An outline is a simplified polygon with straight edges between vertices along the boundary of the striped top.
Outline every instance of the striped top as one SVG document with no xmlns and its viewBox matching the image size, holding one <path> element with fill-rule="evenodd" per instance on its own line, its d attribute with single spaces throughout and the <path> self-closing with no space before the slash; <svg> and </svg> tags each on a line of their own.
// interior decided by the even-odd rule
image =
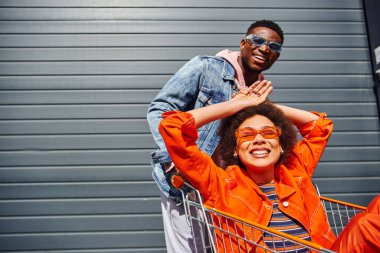
<svg viewBox="0 0 380 253">
<path fill-rule="evenodd" d="M 302 225 L 298 221 L 287 215 L 278 209 L 279 200 L 277 195 L 275 191 L 275 184 L 267 184 L 259 186 L 262 191 L 273 204 L 273 209 L 272 216 L 270 222 L 267 227 L 269 227 L 288 234 L 299 237 L 299 238 L 310 241 L 310 237 L 308 233 Z M 301 245 L 299 245 L 287 240 L 285 241 L 281 238 L 264 233 L 264 242 L 269 248 L 274 249 L 278 252 L 297 253 L 304 253 L 309 252 L 308 249 Z"/>
</svg>

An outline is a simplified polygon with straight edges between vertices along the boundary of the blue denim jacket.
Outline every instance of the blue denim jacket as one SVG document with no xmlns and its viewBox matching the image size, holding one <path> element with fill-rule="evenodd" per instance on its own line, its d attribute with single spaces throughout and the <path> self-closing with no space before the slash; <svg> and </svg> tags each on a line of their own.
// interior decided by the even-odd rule
<svg viewBox="0 0 380 253">
<path fill-rule="evenodd" d="M 176 110 L 183 111 L 187 111 L 192 109 L 222 102 L 230 99 L 232 94 L 238 89 L 235 83 L 235 70 L 231 64 L 223 58 L 210 56 L 197 56 L 192 59 L 176 72 L 164 86 L 149 106 L 147 117 L 151 132 L 159 150 L 152 153 L 153 178 L 165 195 L 175 197 L 176 191 L 167 181 L 163 164 L 171 161 L 166 149 L 164 142 L 158 130 L 158 126 L 162 118 L 161 114 L 166 111 Z M 198 129 L 199 137 L 197 143 L 201 150 L 205 151 L 207 154 L 212 155 L 219 142 L 219 137 L 216 132 L 219 126 L 219 121 L 214 121 Z"/>
</svg>

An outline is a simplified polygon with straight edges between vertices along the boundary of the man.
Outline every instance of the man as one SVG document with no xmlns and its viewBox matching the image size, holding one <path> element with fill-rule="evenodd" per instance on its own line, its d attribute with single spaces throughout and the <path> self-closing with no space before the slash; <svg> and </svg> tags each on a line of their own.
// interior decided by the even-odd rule
<svg viewBox="0 0 380 253">
<path fill-rule="evenodd" d="M 168 179 L 175 170 L 175 165 L 171 161 L 163 141 L 158 131 L 158 126 L 162 118 L 161 114 L 166 111 L 176 110 L 185 111 L 229 100 L 233 94 L 248 87 L 256 81 L 264 79 L 262 72 L 270 68 L 279 57 L 284 39 L 282 30 L 277 24 L 269 20 L 263 20 L 253 23 L 248 29 L 246 35 L 240 42 L 240 52 L 232 52 L 224 49 L 215 56 L 198 56 L 193 58 L 172 76 L 149 106 L 147 117 L 153 137 L 159 149 L 152 153 L 153 177 L 161 191 L 161 203 L 164 225 L 166 245 L 168 252 L 195 252 L 191 231 L 185 220 L 183 206 L 178 202 L 179 196 L 177 190 L 170 185 Z M 217 133 L 219 122 L 213 122 L 198 129 L 199 137 L 197 145 L 204 151 L 212 156 L 216 163 L 223 167 L 223 162 L 219 157 L 219 153 L 217 148 L 219 140 Z"/>
</svg>

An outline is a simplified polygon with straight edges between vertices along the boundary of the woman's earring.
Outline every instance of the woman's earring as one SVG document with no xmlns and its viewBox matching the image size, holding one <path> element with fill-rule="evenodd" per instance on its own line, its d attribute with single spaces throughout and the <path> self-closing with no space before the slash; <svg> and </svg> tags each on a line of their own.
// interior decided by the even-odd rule
<svg viewBox="0 0 380 253">
<path fill-rule="evenodd" d="M 280 147 L 281 156 L 283 154 L 284 152 L 284 151 L 282 147 Z"/>
<path fill-rule="evenodd" d="M 236 159 L 238 156 L 238 155 L 236 151 L 235 150 L 233 155 Z"/>
</svg>

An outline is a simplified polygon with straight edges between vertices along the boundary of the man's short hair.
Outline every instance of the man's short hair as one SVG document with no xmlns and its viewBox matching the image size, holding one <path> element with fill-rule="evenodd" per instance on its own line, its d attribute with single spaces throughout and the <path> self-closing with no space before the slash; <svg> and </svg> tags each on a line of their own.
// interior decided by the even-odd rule
<svg viewBox="0 0 380 253">
<path fill-rule="evenodd" d="M 259 27 L 265 27 L 273 30 L 278 33 L 282 41 L 283 44 L 284 40 L 284 37 L 283 32 L 279 25 L 273 21 L 271 20 L 260 20 L 251 24 L 247 31 L 246 35 L 249 35 L 254 28 Z"/>
</svg>

